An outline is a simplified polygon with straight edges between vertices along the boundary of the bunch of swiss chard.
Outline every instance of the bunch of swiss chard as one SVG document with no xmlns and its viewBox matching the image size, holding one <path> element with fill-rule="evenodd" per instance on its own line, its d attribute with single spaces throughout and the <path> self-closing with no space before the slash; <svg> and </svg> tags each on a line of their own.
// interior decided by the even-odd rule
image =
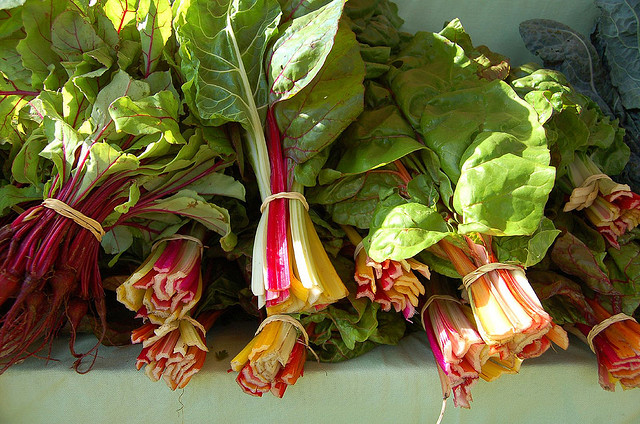
<svg viewBox="0 0 640 424">
<path fill-rule="evenodd" d="M 103 337 L 107 326 L 104 294 L 98 258 L 109 258 L 111 266 L 129 249 L 148 253 L 153 239 L 172 235 L 191 219 L 219 235 L 219 242 L 226 251 L 236 245 L 228 211 L 212 202 L 214 197 L 223 196 L 244 200 L 244 186 L 222 171 L 234 162 L 235 154 L 225 128 L 206 126 L 185 112 L 178 85 L 183 77 L 176 71 L 177 48 L 173 27 L 170 1 L 154 0 L 136 2 L 102 1 L 92 5 L 67 1 L 30 0 L 17 9 L 3 10 L 2 41 L 3 60 L 0 66 L 3 110 L 2 145 L 6 147 L 5 177 L 7 184 L 0 188 L 7 225 L 2 226 L 0 246 L 0 356 L 3 369 L 46 348 L 67 320 L 72 330 L 71 352 L 80 360 L 90 352 L 75 353 L 73 340 L 80 320 L 90 310 L 98 316 Z"/>
<path fill-rule="evenodd" d="M 396 280 L 390 276 L 404 274 L 399 270 L 418 270 L 426 264 L 433 270 L 457 279 L 499 263 L 509 262 L 511 266 L 488 270 L 466 286 L 462 296 L 470 303 L 472 310 L 467 327 L 488 350 L 473 362 L 473 372 L 462 375 L 441 355 L 435 355 L 443 376 L 445 397 L 452 387 L 456 404 L 468 406 L 471 399 L 467 386 L 481 376 L 489 380 L 500 374 L 496 368 L 515 370 L 522 359 L 540 355 L 554 342 L 565 348 L 568 340 L 562 329 L 554 325 L 537 298 L 520 267 L 530 267 L 541 261 L 559 232 L 544 215 L 544 209 L 556 179 L 556 169 L 552 166 L 546 131 L 535 109 L 520 98 L 510 85 L 503 81 L 510 74 L 508 60 L 481 47 L 475 48 L 457 20 L 451 22 L 438 34 L 423 32 L 397 38 L 397 45 L 390 47 L 386 73 L 371 75 L 365 83 L 365 110 L 340 137 L 319 177 L 320 185 L 311 192 L 310 201 L 324 206 L 335 222 L 369 231 L 361 244 L 366 252 L 361 261 L 356 257 L 356 281 L 366 280 L 366 266 L 382 270 L 379 279 L 371 277 L 371 289 L 358 289 L 357 297 L 368 297 L 384 306 L 407 281 L 406 275 Z M 426 308 L 438 307 L 430 298 L 440 293 L 431 286 L 419 284 L 411 284 L 420 291 L 404 292 L 409 303 L 415 302 L 413 311 L 405 314 L 408 319 L 424 304 L 421 316 L 428 334 L 453 316 L 438 314 L 426 319 Z M 467 349 L 474 345 L 474 355 L 481 355 L 476 342 L 468 342 Z M 459 303 L 459 295 L 454 293 L 450 298 Z M 453 361 L 460 362 L 465 350 Z M 433 339 L 434 353 L 440 349 Z M 350 236 L 354 245 L 359 241 Z"/>
</svg>

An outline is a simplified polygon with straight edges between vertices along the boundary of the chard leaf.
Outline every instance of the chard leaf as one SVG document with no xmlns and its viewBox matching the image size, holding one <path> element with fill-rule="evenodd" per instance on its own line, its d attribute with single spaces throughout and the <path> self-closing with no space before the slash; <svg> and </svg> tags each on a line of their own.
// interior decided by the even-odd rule
<svg viewBox="0 0 640 424">
<path fill-rule="evenodd" d="M 246 192 L 243 184 L 232 177 L 219 172 L 215 172 L 199 179 L 195 182 L 185 186 L 185 189 L 191 190 L 197 192 L 201 197 L 222 196 L 229 197 L 244 201 Z"/>
<path fill-rule="evenodd" d="M 13 146 L 18 151 L 22 143 L 21 133 L 14 128 L 20 111 L 26 104 L 28 100 L 24 96 L 12 95 L 0 96 L 0 146 L 5 144 Z M 15 87 L 11 83 L 4 80 L 0 74 L 0 90 L 8 92 L 14 91 Z"/>
<path fill-rule="evenodd" d="M 202 224 L 209 229 L 217 233 L 221 236 L 220 243 L 222 248 L 226 251 L 232 250 L 236 243 L 237 237 L 231 232 L 230 219 L 228 211 L 214 204 L 207 202 L 194 191 L 190 190 L 183 190 L 166 199 L 163 199 L 153 202 L 150 206 L 143 208 L 144 214 L 161 212 L 173 214 L 194 220 Z M 138 215 L 137 216 L 144 217 L 144 215 Z"/>
<path fill-rule="evenodd" d="M 283 136 L 282 142 L 284 155 L 287 160 L 289 176 L 296 166 L 309 160 L 331 144 L 337 137 L 363 110 L 364 89 L 362 82 L 364 75 L 364 65 L 358 53 L 358 47 L 353 34 L 346 26 L 341 25 L 336 35 L 333 48 L 327 57 L 325 64 L 313 80 L 294 97 L 277 103 L 274 108 L 276 119 Z M 317 176 L 319 167 L 311 172 Z"/>
<path fill-rule="evenodd" d="M 345 0 L 334 0 L 319 9 L 294 19 L 286 25 L 281 35 L 277 38 L 268 55 L 269 59 L 270 103 L 291 98 L 310 83 L 320 71 L 333 47 L 335 37 L 338 30 L 338 24 L 344 5 Z"/>
<path fill-rule="evenodd" d="M 116 226 L 105 233 L 104 237 L 102 238 L 101 245 L 106 253 L 109 254 L 116 255 L 126 251 L 133 243 L 133 235 L 130 228 L 125 226 Z"/>
<path fill-rule="evenodd" d="M 73 167 L 76 157 L 75 158 L 76 151 L 81 144 L 83 140 L 77 131 L 60 119 L 51 119 L 48 114 L 44 120 L 44 132 L 49 142 L 46 146 L 40 153 L 41 156 L 52 161 L 61 180 L 60 183 L 64 182 L 69 176 Z"/>
<path fill-rule="evenodd" d="M 0 10 L 2 10 L 11 9 L 16 7 L 21 6 L 25 3 L 26 0 L 3 0 L 1 1 L 0 2 Z"/>
<path fill-rule="evenodd" d="M 113 125 L 113 120 L 109 112 L 110 105 L 116 100 L 122 97 L 127 96 L 133 100 L 138 100 L 147 96 L 150 92 L 149 85 L 143 81 L 134 80 L 125 72 L 120 70 L 115 73 L 111 82 L 98 93 L 92 108 L 91 117 L 96 136 L 119 139 L 122 135 L 115 134 L 115 125 Z"/>
<path fill-rule="evenodd" d="M 394 194 L 378 204 L 370 228 L 368 236 L 364 239 L 363 243 L 368 254 L 375 262 L 382 262 L 387 259 L 401 260 L 413 257 L 421 251 L 433 245 L 450 234 L 450 230 L 441 215 L 433 209 L 419 203 L 411 203 Z"/>
<path fill-rule="evenodd" d="M 106 66 L 110 66 L 112 62 L 109 57 L 110 49 L 98 35 L 95 30 L 93 25 L 83 17 L 80 13 L 68 10 L 57 16 L 53 22 L 51 29 L 51 49 L 57 53 L 63 60 L 68 62 L 75 61 L 81 61 L 84 54 L 92 55 L 94 51 L 102 48 L 106 51 L 100 53 L 101 62 Z"/>
<path fill-rule="evenodd" d="M 17 49 L 17 45 L 22 39 L 20 34 L 15 37 L 9 38 L 3 38 L 0 44 L 0 75 L 4 76 L 4 78 L 19 87 L 30 91 L 31 87 L 31 72 L 23 66 L 22 58 Z M 0 11 L 0 18 L 4 12 Z"/>
<path fill-rule="evenodd" d="M 609 248 L 608 253 L 612 263 L 607 262 L 612 283 L 618 292 L 623 294 L 622 301 L 622 311 L 628 315 L 632 315 L 640 303 L 640 297 L 638 294 L 640 291 L 640 246 L 637 242 L 633 241 L 621 246 L 620 249 Z"/>
<path fill-rule="evenodd" d="M 179 103 L 174 94 L 168 91 L 162 91 L 152 96 L 143 98 L 135 102 L 129 97 L 121 97 L 112 102 L 109 108 L 109 113 L 115 124 L 117 130 L 133 135 L 162 133 L 163 139 L 172 144 L 182 144 L 186 143 L 180 132 L 178 121 L 178 111 Z"/>
<path fill-rule="evenodd" d="M 136 10 L 139 0 L 106 0 L 103 7 L 104 12 L 106 16 L 112 23 L 118 34 L 120 34 L 124 28 L 135 20 L 136 14 Z"/>
<path fill-rule="evenodd" d="M 606 255 L 606 252 L 596 252 L 591 250 L 579 239 L 568 231 L 556 240 L 551 253 L 552 261 L 565 273 L 576 276 L 590 288 L 595 291 L 602 294 L 611 294 L 616 292 L 609 278 L 607 268 L 603 262 Z"/>
<path fill-rule="evenodd" d="M 343 150 L 340 160 L 335 169 L 344 174 L 358 174 L 385 165 L 403 157 L 408 154 L 417 150 L 424 149 L 424 145 L 415 140 L 415 135 L 414 131 L 401 115 L 399 110 L 394 106 L 388 106 L 363 112 L 354 123 L 350 125 L 342 135 L 338 143 Z"/>
<path fill-rule="evenodd" d="M 54 87 L 49 87 L 55 89 L 59 87 L 59 75 L 61 79 L 62 71 L 59 65 L 60 57 L 53 51 L 51 42 L 53 21 L 66 9 L 67 0 L 31 0 L 22 7 L 22 15 L 26 37 L 18 43 L 17 50 L 21 56 L 24 67 L 32 72 L 32 84 L 35 89 L 42 89 L 47 79 Z"/>
<path fill-rule="evenodd" d="M 204 123 L 216 126 L 230 121 L 242 123 L 247 130 L 253 133 L 262 132 L 262 121 L 257 111 L 265 109 L 268 93 L 263 68 L 263 57 L 268 43 L 276 31 L 280 16 L 280 8 L 276 0 L 244 0 L 220 2 L 212 2 L 204 0 L 192 0 L 178 5 L 174 21 L 175 33 L 180 44 L 181 68 L 185 81 L 182 87 L 187 103 Z"/>
<path fill-rule="evenodd" d="M 18 183 L 37 185 L 42 184 L 42 159 L 38 156 L 48 143 L 48 141 L 41 132 L 33 132 L 31 136 L 25 142 L 11 164 L 12 175 Z"/>
<path fill-rule="evenodd" d="M 596 4 L 602 12 L 597 23 L 599 41 L 604 45 L 604 57 L 609 70 L 610 82 L 617 88 L 620 98 L 625 109 L 640 109 L 640 43 L 638 38 L 640 34 L 638 29 L 640 9 L 640 3 L 636 1 L 626 1 L 596 0 Z"/>
<path fill-rule="evenodd" d="M 516 261 L 526 268 L 534 265 L 542 261 L 554 241 L 561 231 L 556 229 L 551 220 L 543 218 L 535 232 L 530 236 L 493 237 L 493 246 L 499 262 L 503 263 Z"/>
<path fill-rule="evenodd" d="M 282 11 L 283 18 L 282 19 L 282 24 L 288 21 L 308 14 L 321 8 L 333 0 L 279 0 Z"/>
<path fill-rule="evenodd" d="M 458 87 L 467 87 L 477 84 L 476 66 L 466 55 L 463 49 L 441 35 L 423 32 L 418 32 L 396 57 L 391 64 L 392 68 L 386 76 L 389 87 L 394 94 L 397 104 L 412 127 L 416 129 L 420 129 L 420 121 L 427 102 L 440 93 L 446 92 Z"/>
<path fill-rule="evenodd" d="M 381 169 L 367 172 L 362 174 L 345 177 L 326 187 L 314 187 L 306 193 L 308 200 L 313 203 L 325 205 L 332 217 L 333 221 L 339 224 L 349 225 L 361 228 L 368 228 L 373 216 L 374 211 L 380 200 L 385 198 L 405 183 L 398 174 Z"/>
<path fill-rule="evenodd" d="M 42 191 L 41 187 L 31 185 L 19 188 L 10 184 L 0 187 L 0 216 L 7 214 L 10 208 L 21 203 L 31 201 L 42 200 Z"/>
<path fill-rule="evenodd" d="M 140 34 L 140 39 L 142 50 L 143 68 L 142 70 L 145 77 L 148 77 L 155 69 L 162 55 L 163 50 L 172 33 L 172 14 L 170 0 L 141 0 L 139 3 L 135 12 L 138 23 L 137 27 Z"/>
<path fill-rule="evenodd" d="M 543 216 L 544 208 L 555 181 L 555 169 L 541 161 L 518 155 L 520 149 L 524 150 L 524 146 L 512 135 L 497 132 L 492 134 L 485 134 L 478 136 L 473 153 L 465 162 L 453 196 L 453 207 L 463 218 L 457 229 L 462 234 L 472 232 L 503 236 L 533 234 Z"/>
<path fill-rule="evenodd" d="M 119 151 L 106 142 L 92 144 L 89 151 L 89 157 L 83 170 L 76 170 L 76 172 L 80 172 L 84 171 L 81 181 L 76 191 L 75 200 L 81 199 L 92 189 L 100 185 L 109 175 L 137 169 L 139 166 L 139 162 L 136 156 Z"/>
</svg>

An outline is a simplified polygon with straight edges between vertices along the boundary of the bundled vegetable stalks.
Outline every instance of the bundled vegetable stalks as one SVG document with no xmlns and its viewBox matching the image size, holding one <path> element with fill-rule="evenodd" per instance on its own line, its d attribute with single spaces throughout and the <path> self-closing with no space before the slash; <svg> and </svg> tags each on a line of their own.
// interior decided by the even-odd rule
<svg viewBox="0 0 640 424">
<path fill-rule="evenodd" d="M 101 5 L 83 9 L 72 3 L 56 2 L 49 16 L 43 12 L 49 8 L 35 1 L 27 4 L 17 16 L 31 23 L 25 27 L 28 36 L 20 40 L 15 48 L 31 71 L 31 82 L 36 95 L 12 125 L 25 140 L 13 162 L 12 174 L 17 182 L 32 185 L 46 200 L 29 207 L 1 230 L 0 255 L 2 266 L 0 273 L 2 316 L 0 320 L 0 354 L 3 371 L 12 364 L 47 347 L 68 317 L 72 331 L 71 352 L 78 358 L 76 368 L 84 355 L 74 351 L 75 330 L 83 317 L 91 307 L 99 317 L 103 334 L 106 328 L 104 295 L 98 264 L 100 246 L 115 256 L 113 262 L 139 238 L 144 244 L 160 234 L 170 235 L 186 222 L 179 216 L 187 216 L 219 234 L 222 247 L 229 249 L 235 244 L 228 211 L 208 201 L 214 194 L 224 194 L 239 198 L 244 196 L 244 188 L 232 178 L 217 172 L 229 165 L 234 152 L 222 130 L 196 127 L 181 133 L 179 114 L 180 101 L 173 86 L 171 72 L 156 70 L 156 66 L 169 67 L 160 60 L 163 46 L 171 35 L 171 12 L 155 10 L 161 30 L 152 42 L 145 27 L 140 27 L 139 43 L 126 39 L 135 28 L 135 16 Z M 33 50 L 26 52 L 33 43 L 41 43 L 38 53 L 51 58 L 52 69 L 43 69 Z M 134 65 L 132 58 L 143 50 L 153 58 Z M 112 24 L 116 21 L 128 27 L 119 33 Z M 13 195 L 14 204 L 32 199 Z M 113 48 L 119 41 L 128 47 L 118 52 Z M 220 188 L 211 188 L 210 182 L 223 183 Z M 40 152 L 40 157 L 29 161 L 34 152 Z M 143 17 L 150 11 L 141 9 L 137 10 Z M 15 186 L 5 186 L 5 193 Z"/>
<path fill-rule="evenodd" d="M 282 316 L 278 318 L 264 320 L 258 329 L 254 338 L 231 362 L 231 369 L 239 373 L 236 380 L 245 393 L 260 397 L 263 393 L 270 392 L 279 398 L 283 396 L 287 387 L 294 384 L 303 373 L 304 363 L 306 359 L 306 350 L 309 341 L 305 330 L 293 317 Z M 300 331 L 304 337 L 298 336 L 298 331 Z"/>
<path fill-rule="evenodd" d="M 259 300 L 259 307 L 267 304 L 269 315 L 315 309 L 348 295 L 322 246 L 307 212 L 300 182 L 318 166 L 313 158 L 322 158 L 320 153 L 360 112 L 362 97 L 361 79 L 364 72 L 353 35 L 347 28 L 339 24 L 344 1 L 334 0 L 321 7 L 299 9 L 291 3 L 266 0 L 257 2 L 232 2 L 215 5 L 203 1 L 179 4 L 175 24 L 181 48 L 183 72 L 189 107 L 203 122 L 214 124 L 232 121 L 242 124 L 248 157 L 255 173 L 263 205 L 253 247 L 252 290 Z M 211 53 L 211 41 L 230 54 L 222 59 Z M 310 164 L 300 176 L 302 164 Z M 273 373 L 262 377 L 275 378 Z"/>
<path fill-rule="evenodd" d="M 446 288 L 435 280 L 430 284 L 429 289 L 430 294 L 422 308 L 421 315 L 422 322 L 438 367 L 443 388 L 443 401 L 446 402 L 452 391 L 454 396 L 454 405 L 469 408 L 472 400 L 470 389 L 480 377 L 487 381 L 493 381 L 504 373 L 518 373 L 522 360 L 514 355 L 506 356 L 504 350 L 496 349 L 487 345 L 478 333 L 472 311 L 458 299 L 450 294 Z"/>
<path fill-rule="evenodd" d="M 586 297 L 580 285 L 561 275 L 548 271 L 533 273 L 534 287 L 558 322 L 570 325 L 574 333 L 587 343 L 596 356 L 598 364 L 599 383 L 605 390 L 614 391 L 618 381 L 624 389 L 640 387 L 640 326 L 631 316 L 621 313 L 613 315 L 595 299 L 590 299 Z"/>
<path fill-rule="evenodd" d="M 618 238 L 637 227 L 640 222 L 640 196 L 630 190 L 629 186 L 615 183 L 609 176 L 605 175 L 589 157 L 583 154 L 579 154 L 569 168 L 566 180 L 572 189 L 570 198 L 563 210 L 567 212 L 573 210 L 584 210 L 586 217 L 612 246 L 619 248 Z"/>
<path fill-rule="evenodd" d="M 378 263 L 369 258 L 363 250 L 362 239 L 356 231 L 350 227 L 342 226 L 349 239 L 356 247 L 354 254 L 355 266 L 355 273 L 354 278 L 358 286 L 356 298 L 366 297 L 372 301 L 381 304 L 384 311 L 390 311 L 392 306 L 396 312 L 402 312 L 407 321 L 415 314 L 419 296 L 425 293 L 424 287 L 414 272 L 418 272 L 426 278 L 430 278 L 430 273 L 427 266 L 413 259 L 398 261 L 386 260 L 382 263 Z"/>
</svg>

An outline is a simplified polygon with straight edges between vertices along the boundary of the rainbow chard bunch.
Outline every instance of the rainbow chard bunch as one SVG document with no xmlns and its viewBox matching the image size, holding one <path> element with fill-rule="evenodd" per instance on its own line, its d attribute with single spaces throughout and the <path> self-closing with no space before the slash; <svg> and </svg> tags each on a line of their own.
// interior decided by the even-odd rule
<svg viewBox="0 0 640 424">
<path fill-rule="evenodd" d="M 400 261 L 386 260 L 381 263 L 377 263 L 367 256 L 362 247 L 362 239 L 353 228 L 342 226 L 352 244 L 357 247 L 354 253 L 355 267 L 355 273 L 354 278 L 358 286 L 356 297 L 361 298 L 365 297 L 381 305 L 383 311 L 390 311 L 392 307 L 397 312 L 402 312 L 407 321 L 415 314 L 419 296 L 425 294 L 424 286 L 416 276 L 416 272 L 428 279 L 430 275 L 428 267 L 414 259 Z"/>
<path fill-rule="evenodd" d="M 201 122 L 211 125 L 233 122 L 241 124 L 244 149 L 255 174 L 262 204 L 260 218 L 253 247 L 251 286 L 260 307 L 267 305 L 269 315 L 316 309 L 346 296 L 347 292 L 322 245 L 307 211 L 308 207 L 303 195 L 303 185 L 313 185 L 318 171 L 326 158 L 326 148 L 361 111 L 364 69 L 353 33 L 340 20 L 344 4 L 343 0 L 301 8 L 295 2 L 268 0 L 213 3 L 200 0 L 178 3 L 174 22 L 181 53 L 181 70 L 185 80 L 183 87 L 190 110 Z M 270 381 L 276 374 L 261 377 Z M 217 55 L 217 51 L 225 51 L 224 57 Z"/>
<path fill-rule="evenodd" d="M 577 154 L 574 162 L 569 165 L 565 183 L 568 187 L 572 187 L 571 196 L 564 208 L 565 212 L 573 210 L 583 210 L 587 218 L 603 236 L 612 247 L 621 248 L 617 238 L 637 227 L 640 222 L 640 195 L 631 191 L 628 185 L 617 184 L 601 171 L 595 163 L 587 156 L 583 154 Z"/>
<path fill-rule="evenodd" d="M 444 401 L 453 393 L 455 406 L 470 408 L 471 394 L 470 389 L 480 377 L 490 382 L 505 373 L 517 373 L 523 360 L 514 355 L 510 355 L 503 349 L 497 349 L 486 344 L 478 332 L 474 320 L 472 310 L 458 299 L 442 280 L 436 279 L 428 285 L 429 294 L 421 312 L 421 319 L 440 374 Z"/>
<path fill-rule="evenodd" d="M 261 306 L 266 304 L 272 312 L 293 312 L 332 302 L 346 295 L 346 290 L 334 271 L 308 215 L 302 193 L 304 184 L 313 184 L 318 169 L 326 158 L 325 149 L 361 111 L 363 67 L 352 32 L 340 22 L 344 1 L 334 0 L 321 7 L 298 8 L 295 3 L 264 0 L 256 2 L 241 1 L 216 4 L 200 1 L 179 4 L 175 21 L 182 59 L 181 69 L 185 77 L 185 90 L 191 111 L 205 123 L 239 122 L 242 126 L 247 156 L 256 176 L 263 207 L 253 249 L 252 288 Z M 297 193 L 284 198 L 272 198 L 283 193 Z M 209 52 L 225 50 L 225 58 Z M 212 42 L 220 49 L 211 49 Z"/>
<path fill-rule="evenodd" d="M 222 248 L 231 249 L 235 243 L 227 210 L 211 202 L 216 194 L 244 199 L 244 186 L 221 172 L 233 162 L 234 152 L 223 128 L 204 127 L 183 116 L 180 96 L 174 86 L 175 75 L 170 68 L 175 50 L 169 1 L 145 1 L 136 9 L 119 2 L 105 1 L 88 7 L 65 1 L 28 1 L 10 20 L 19 29 L 12 53 L 19 54 L 27 72 L 16 73 L 10 68 L 1 68 L 4 81 L 31 85 L 30 93 L 4 92 L 5 99 L 23 98 L 13 104 L 21 110 L 4 121 L 13 132 L 18 148 L 11 166 L 11 184 L 1 188 L 8 205 L 24 211 L 0 230 L 0 306 L 0 359 L 4 368 L 45 348 L 68 318 L 74 332 L 87 310 L 96 314 L 105 330 L 105 305 L 98 260 L 104 250 L 113 263 L 136 242 L 145 250 L 152 239 L 173 234 L 191 218 L 219 235 Z M 72 352 L 79 360 L 87 354 L 75 353 L 72 342 Z"/>
<path fill-rule="evenodd" d="M 609 176 L 620 174 L 628 161 L 630 152 L 623 140 L 624 130 L 619 127 L 617 120 L 611 120 L 594 101 L 576 91 L 561 73 L 545 69 L 538 69 L 532 65 L 527 65 L 514 71 L 516 77 L 511 83 L 520 96 L 536 109 L 549 136 L 549 143 L 557 173 L 557 190 L 565 199 L 564 211 L 583 215 L 598 230 L 611 246 L 619 248 L 618 238 L 637 227 L 640 216 L 640 197 L 626 185 L 617 183 Z"/>
<path fill-rule="evenodd" d="M 565 324 L 591 348 L 597 357 L 599 382 L 604 390 L 614 391 L 617 381 L 625 389 L 640 387 L 640 325 L 629 315 L 622 313 L 611 313 L 609 307 L 602 296 L 590 298 L 585 295 L 590 289 L 558 273 L 550 271 L 539 271 L 532 274 L 533 286 L 557 322 Z"/>
</svg>

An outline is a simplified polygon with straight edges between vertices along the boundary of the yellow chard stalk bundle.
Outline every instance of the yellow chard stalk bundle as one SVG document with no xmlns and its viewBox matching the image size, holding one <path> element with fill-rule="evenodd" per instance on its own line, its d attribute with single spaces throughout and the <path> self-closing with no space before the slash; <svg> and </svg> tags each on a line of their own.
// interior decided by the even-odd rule
<svg viewBox="0 0 640 424">
<path fill-rule="evenodd" d="M 304 363 L 306 359 L 306 346 L 309 341 L 298 336 L 298 330 L 299 324 L 293 324 L 293 318 L 283 315 L 281 318 L 267 321 L 259 328 L 257 334 L 251 341 L 231 362 L 231 369 L 239 373 L 236 380 L 245 393 L 260 397 L 265 393 L 269 391 L 277 397 L 282 397 L 288 385 L 294 384 L 303 373 Z"/>
</svg>

